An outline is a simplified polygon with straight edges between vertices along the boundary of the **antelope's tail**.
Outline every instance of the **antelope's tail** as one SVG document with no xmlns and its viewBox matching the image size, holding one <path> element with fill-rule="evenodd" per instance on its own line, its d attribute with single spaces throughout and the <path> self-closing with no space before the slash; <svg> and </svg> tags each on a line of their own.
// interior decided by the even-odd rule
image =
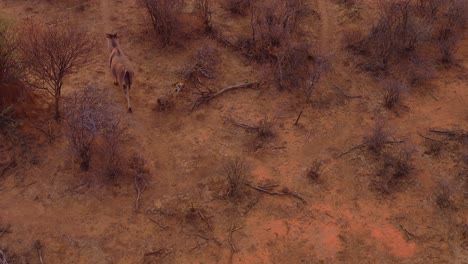
<svg viewBox="0 0 468 264">
<path fill-rule="evenodd" d="M 128 90 L 130 90 L 132 83 L 132 77 L 129 71 L 127 70 L 125 70 L 124 77 L 125 83 L 127 84 Z"/>
</svg>

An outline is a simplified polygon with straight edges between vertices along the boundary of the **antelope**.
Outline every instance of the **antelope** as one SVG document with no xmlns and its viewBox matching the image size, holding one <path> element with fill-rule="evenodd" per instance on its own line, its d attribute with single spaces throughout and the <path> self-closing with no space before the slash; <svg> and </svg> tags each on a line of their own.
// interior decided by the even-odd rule
<svg viewBox="0 0 468 264">
<path fill-rule="evenodd" d="M 121 85 L 126 96 L 128 105 L 128 112 L 131 113 L 132 109 L 130 101 L 130 92 L 134 77 L 134 73 L 132 69 L 129 61 L 127 57 L 122 49 L 119 44 L 117 34 L 106 34 L 108 41 L 110 53 L 109 60 L 109 65 L 111 72 L 115 79 L 114 85 Z"/>
</svg>

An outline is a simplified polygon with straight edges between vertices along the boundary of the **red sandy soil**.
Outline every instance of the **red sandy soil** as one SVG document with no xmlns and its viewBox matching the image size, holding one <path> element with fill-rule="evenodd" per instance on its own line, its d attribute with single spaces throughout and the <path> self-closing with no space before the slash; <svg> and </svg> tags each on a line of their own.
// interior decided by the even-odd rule
<svg viewBox="0 0 468 264">
<path fill-rule="evenodd" d="M 298 125 L 293 124 L 302 106 L 297 95 L 273 88 L 257 90 L 245 89 L 229 92 L 190 112 L 190 101 L 194 98 L 189 93 L 176 104 L 176 108 L 167 112 L 153 111 L 157 98 L 170 93 L 181 78 L 179 74 L 196 49 L 208 43 L 219 49 L 221 63 L 215 79 L 203 83 L 214 90 L 240 83 L 257 81 L 262 75 L 258 65 L 250 62 L 237 52 L 200 33 L 193 32 L 179 46 L 162 48 L 149 25 L 143 9 L 133 0 L 43 1 L 34 0 L 0 0 L 0 15 L 16 21 L 30 17 L 43 21 L 68 20 L 89 28 L 93 37 L 101 45 L 92 56 L 92 64 L 69 78 L 64 89 L 65 96 L 89 83 L 112 91 L 113 99 L 125 112 L 126 102 L 122 90 L 113 86 L 107 63 L 108 56 L 105 33 L 117 32 L 122 36 L 121 43 L 134 64 L 136 79 L 132 93 L 134 114 L 128 115 L 130 138 L 125 149 L 145 156 L 150 173 L 149 184 L 141 199 L 140 209 L 135 212 L 135 190 L 132 178 L 123 177 L 110 184 L 100 179 L 96 163 L 89 173 L 80 172 L 68 153 L 63 132 L 51 145 L 24 120 L 20 125 L 28 150 L 16 158 L 16 167 L 7 169 L 0 181 L 0 227 L 11 226 L 11 232 L 0 233 L 0 249 L 6 249 L 16 263 L 39 263 L 38 253 L 33 246 L 36 240 L 41 241 L 44 263 L 258 263 L 468 263 L 467 234 L 466 178 L 459 180 L 461 165 L 459 155 L 467 146 L 455 143 L 442 149 L 438 157 L 425 154 L 427 142 L 418 133 L 427 135 L 430 128 L 468 129 L 467 41 L 463 40 L 456 55 L 460 67 L 438 67 L 436 77 L 427 84 L 432 92 L 413 92 L 405 100 L 406 109 L 397 113 L 382 108 L 381 95 L 376 80 L 355 67 L 354 58 L 343 50 L 340 43 L 343 30 L 350 28 L 368 28 L 377 13 L 375 2 L 368 0 L 351 10 L 326 0 L 310 2 L 318 14 L 307 19 L 304 26 L 305 36 L 333 61 L 334 72 L 322 80 L 319 88 L 320 106 L 306 107 Z M 338 159 L 336 155 L 360 143 L 378 118 L 384 118 L 394 137 L 415 150 L 412 180 L 399 190 L 385 196 L 371 188 L 371 179 L 375 176 L 378 164 L 372 154 L 362 148 Z M 255 185 L 267 183 L 278 184 L 278 191 L 285 187 L 303 197 L 307 203 L 289 195 L 269 195 L 245 186 L 241 201 L 234 202 L 224 199 L 225 186 L 222 165 L 226 158 L 243 155 L 250 167 L 248 181 Z M 232 15 L 215 2 L 213 18 L 215 27 L 229 38 L 248 34 L 249 18 Z M 256 150 L 252 148 L 253 134 L 228 122 L 227 117 L 252 125 L 264 118 L 272 121 L 275 137 Z M 456 208 L 443 210 L 436 206 L 434 193 L 441 179 L 454 183 L 457 192 L 454 196 Z M 305 176 L 306 169 L 316 158 L 324 163 L 320 183 L 314 183 Z M 334 83 L 353 95 L 363 95 L 363 99 L 345 99 L 331 87 Z M 197 29 L 188 6 L 184 18 L 188 31 Z M 34 114 L 46 118 L 47 104 L 35 107 Z M 2 148 L 11 156 L 19 152 L 20 146 Z"/>
</svg>

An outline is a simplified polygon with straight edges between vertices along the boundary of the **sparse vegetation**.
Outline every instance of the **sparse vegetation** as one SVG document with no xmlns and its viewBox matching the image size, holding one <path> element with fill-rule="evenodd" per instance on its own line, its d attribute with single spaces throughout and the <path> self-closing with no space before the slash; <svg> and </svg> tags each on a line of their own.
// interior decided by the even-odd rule
<svg viewBox="0 0 468 264">
<path fill-rule="evenodd" d="M 389 136 L 390 136 L 389 132 L 385 130 L 383 122 L 376 122 L 374 126 L 372 127 L 370 135 L 366 137 L 365 141 L 365 145 L 366 145 L 368 149 L 375 153 L 375 154 L 380 155 L 385 145 L 389 140 Z"/>
<path fill-rule="evenodd" d="M 204 29 L 205 33 L 212 33 L 213 31 L 212 18 L 212 13 L 211 0 L 197 0 L 195 6 L 195 10 L 199 18 L 203 21 Z"/>
<path fill-rule="evenodd" d="M 435 191 L 434 190 L 436 206 L 437 205 L 441 210 L 446 210 L 452 208 L 454 208 L 454 202 L 452 198 L 453 192 L 454 194 L 454 190 L 453 188 L 448 181 L 442 181 L 438 183 L 438 184 Z"/>
<path fill-rule="evenodd" d="M 210 45 L 206 45 L 196 51 L 189 64 L 185 66 L 182 74 L 184 81 L 184 85 L 191 84 L 196 86 L 202 83 L 202 79 L 205 78 L 211 79 L 215 77 L 217 67 L 219 63 L 219 54 L 216 48 Z"/>
<path fill-rule="evenodd" d="M 408 179 L 410 173 L 414 168 L 412 156 L 413 152 L 407 149 L 404 149 L 399 151 L 396 155 L 387 153 L 383 155 L 382 169 L 378 173 L 377 179 L 373 180 L 373 184 L 376 189 L 383 193 L 388 194 L 395 190 L 399 185 L 401 183 Z"/>
<path fill-rule="evenodd" d="M 403 93 L 406 89 L 404 84 L 398 81 L 392 80 L 390 80 L 383 83 L 383 90 L 384 106 L 390 109 L 392 109 L 399 105 L 401 101 Z"/>
<path fill-rule="evenodd" d="M 249 9 L 250 9 L 252 5 L 255 0 L 224 0 L 226 8 L 232 13 L 234 14 L 238 14 L 242 15 L 246 14 Z"/>
<path fill-rule="evenodd" d="M 108 176 L 112 178 L 116 176 L 120 171 L 121 167 L 121 145 L 125 138 L 126 127 L 122 115 L 118 113 L 113 102 L 108 100 L 109 94 L 103 90 L 89 86 L 81 91 L 76 93 L 66 100 L 66 112 L 67 136 L 73 156 L 79 160 L 81 169 L 85 171 L 89 169 L 91 160 L 96 152 L 100 150 L 100 152 L 104 158 L 104 168 Z M 102 142 L 100 145 L 98 141 Z"/>
<path fill-rule="evenodd" d="M 183 0 L 138 0 L 141 5 L 145 8 L 154 29 L 161 39 L 164 46 L 171 45 L 180 28 L 179 16 L 183 7 L 184 7 L 185 1 Z"/>
<path fill-rule="evenodd" d="M 320 180 L 322 169 L 322 162 L 319 160 L 315 160 L 309 168 L 307 169 L 306 174 L 307 178 L 308 178 L 314 182 L 318 182 Z"/>
<path fill-rule="evenodd" d="M 57 121 L 60 117 L 60 101 L 65 78 L 88 63 L 89 61 L 89 55 L 93 47 L 93 44 L 87 32 L 74 25 L 46 25 L 28 19 L 22 27 L 19 47 L 21 60 L 25 74 L 25 78 L 28 84 L 38 89 L 44 90 L 54 99 L 55 115 Z"/>
<path fill-rule="evenodd" d="M 248 171 L 248 166 L 245 161 L 245 160 L 239 157 L 235 157 L 228 160 L 223 164 L 224 174 L 225 175 L 228 187 L 227 189 L 226 196 L 230 199 L 238 199 L 242 197 L 243 193 L 242 189 L 244 186 Z"/>
</svg>

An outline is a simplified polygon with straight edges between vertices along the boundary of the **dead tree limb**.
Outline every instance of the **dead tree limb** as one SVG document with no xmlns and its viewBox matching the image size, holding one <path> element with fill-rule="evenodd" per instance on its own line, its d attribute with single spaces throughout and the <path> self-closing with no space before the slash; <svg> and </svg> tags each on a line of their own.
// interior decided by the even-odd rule
<svg viewBox="0 0 468 264">
<path fill-rule="evenodd" d="M 199 96 L 195 101 L 192 106 L 192 111 L 197 107 L 201 105 L 201 104 L 205 104 L 216 97 L 217 97 L 224 93 L 235 89 L 246 88 L 252 88 L 252 87 L 256 88 L 261 84 L 257 82 L 255 83 L 246 83 L 230 86 L 216 92 L 208 89 L 208 91 L 200 91 L 195 94 L 198 94 Z"/>
<path fill-rule="evenodd" d="M 411 237 L 416 237 L 416 236 L 407 230 L 403 225 L 399 224 L 400 228 L 404 231 L 406 236 L 408 240 L 411 240 Z"/>
<path fill-rule="evenodd" d="M 229 232 L 228 241 L 230 245 L 231 249 L 231 258 L 233 254 L 237 252 L 237 250 L 233 242 L 232 241 L 232 236 L 234 232 L 243 228 L 244 227 L 235 227 L 235 225 L 233 224 L 231 224 L 231 227 Z"/>
<path fill-rule="evenodd" d="M 6 254 L 1 250 L 0 249 L 0 253 L 1 259 L 0 257 L 1 263 L 2 264 L 8 264 L 8 262 L 6 258 Z"/>
<path fill-rule="evenodd" d="M 367 146 L 365 145 L 367 144 L 362 143 L 358 145 L 357 145 L 346 151 L 341 153 L 335 157 L 338 158 L 339 158 L 345 155 L 350 153 L 351 152 L 355 150 L 360 149 Z"/>
<path fill-rule="evenodd" d="M 419 133 L 417 133 L 419 136 L 425 139 L 432 141 L 438 142 L 442 142 L 442 140 L 439 140 L 427 137 Z"/>
<path fill-rule="evenodd" d="M 6 172 L 10 167 L 13 163 L 14 161 L 14 159 L 12 159 L 2 171 L 0 175 L 0 177 L 3 177 Z"/>
<path fill-rule="evenodd" d="M 163 224 L 158 221 L 148 217 L 148 219 L 154 223 L 156 223 L 160 228 L 165 230 L 168 229 L 168 226 L 163 225 Z"/>
<path fill-rule="evenodd" d="M 297 125 L 303 113 L 303 110 L 301 110 L 298 115 L 298 117 L 297 117 L 295 122 L 294 125 Z"/>
<path fill-rule="evenodd" d="M 345 93 L 342 89 L 342 88 L 337 85 L 333 85 L 333 87 L 337 89 L 340 93 L 342 95 L 347 98 L 352 99 L 358 98 L 362 98 L 362 96 L 352 96 Z"/>
<path fill-rule="evenodd" d="M 9 223 L 0 233 L 0 238 L 4 236 L 2 235 L 4 235 L 11 232 L 10 227 L 11 229 L 11 225 Z"/>
<path fill-rule="evenodd" d="M 34 244 L 34 246 L 38 253 L 39 259 L 41 264 L 44 264 L 43 260 L 42 249 L 42 245 L 40 241 L 38 240 L 36 240 Z"/>
<path fill-rule="evenodd" d="M 136 200 L 135 203 L 135 210 L 138 210 L 139 208 L 139 203 L 141 196 L 141 195 L 146 188 L 146 181 L 143 176 L 139 175 L 140 174 L 135 174 L 135 187 L 137 194 Z"/>
<path fill-rule="evenodd" d="M 307 203 L 305 199 L 295 192 L 291 191 L 287 188 L 283 188 L 280 192 L 274 191 L 270 191 L 269 189 L 271 188 L 264 188 L 253 185 L 249 183 L 244 183 L 248 186 L 258 191 L 266 193 L 273 196 L 275 195 L 282 196 L 286 196 L 288 195 L 298 199 L 305 203 Z"/>
<path fill-rule="evenodd" d="M 457 131 L 441 129 L 429 129 L 430 132 L 440 134 L 444 134 L 453 137 L 468 137 L 468 133 L 464 131 Z"/>
<path fill-rule="evenodd" d="M 362 143 L 358 145 L 357 145 L 346 151 L 339 154 L 335 157 L 337 159 L 347 154 L 348 154 L 353 151 L 359 149 L 366 147 L 368 147 L 368 144 L 366 143 Z M 399 144 L 404 143 L 404 141 L 387 141 L 382 144 Z"/>
</svg>

